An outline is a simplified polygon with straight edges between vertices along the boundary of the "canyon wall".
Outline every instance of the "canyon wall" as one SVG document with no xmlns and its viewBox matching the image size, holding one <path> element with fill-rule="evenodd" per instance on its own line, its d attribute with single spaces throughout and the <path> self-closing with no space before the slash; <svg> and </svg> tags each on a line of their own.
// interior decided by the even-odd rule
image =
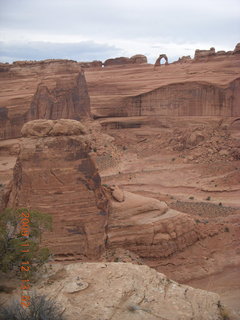
<svg viewBox="0 0 240 320">
<path fill-rule="evenodd" d="M 226 86 L 218 86 L 211 83 L 203 82 L 185 82 L 172 84 L 160 87 L 160 88 L 135 96 L 126 99 L 126 109 L 123 111 L 129 116 L 148 116 L 152 115 L 167 116 L 218 116 L 235 117 L 240 116 L 240 110 L 239 106 L 240 102 L 240 78 L 237 78 L 228 85 Z"/>
</svg>

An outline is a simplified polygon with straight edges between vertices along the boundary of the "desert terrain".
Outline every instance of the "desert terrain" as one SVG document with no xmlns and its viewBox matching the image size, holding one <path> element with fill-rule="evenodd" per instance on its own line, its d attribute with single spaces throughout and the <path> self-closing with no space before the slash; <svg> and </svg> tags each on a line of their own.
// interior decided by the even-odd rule
<svg viewBox="0 0 240 320">
<path fill-rule="evenodd" d="M 179 292 L 171 293 L 176 302 L 186 292 L 185 285 L 206 291 L 191 291 L 191 306 L 199 299 L 198 304 L 204 306 L 207 298 L 215 303 L 218 299 L 230 309 L 228 318 L 216 314 L 217 310 L 205 307 L 209 315 L 198 313 L 196 306 L 181 315 L 181 308 L 177 304 L 176 319 L 236 319 L 240 317 L 240 90 L 240 44 L 231 52 L 196 51 L 195 59 L 183 58 L 178 61 L 157 66 L 150 64 L 141 56 L 130 61 L 125 59 L 112 60 L 102 66 L 98 63 L 80 63 L 66 60 L 51 60 L 39 62 L 18 62 L 0 65 L 0 209 L 7 207 L 27 207 L 49 212 L 54 217 L 54 231 L 45 235 L 43 243 L 53 249 L 55 268 L 64 268 L 65 276 L 55 279 L 52 292 L 57 291 L 66 275 L 76 277 L 75 269 L 78 262 L 87 282 L 93 281 L 101 289 L 103 285 L 90 277 L 83 263 L 92 263 L 92 276 L 105 268 L 103 279 L 111 279 L 113 287 L 119 287 L 118 276 L 124 278 L 122 291 L 126 290 L 127 296 L 114 296 L 114 312 L 108 312 L 108 304 L 102 309 L 90 309 L 86 302 L 83 319 L 99 319 L 87 317 L 87 312 L 111 319 L 174 319 L 167 304 L 160 318 L 157 306 L 151 305 L 151 313 L 147 303 L 154 297 L 153 279 L 161 282 L 159 273 L 179 283 Z M 146 300 L 140 298 L 141 294 L 128 287 L 126 272 L 133 276 L 133 287 L 140 288 L 139 280 L 146 272 Z M 132 299 L 135 304 L 143 303 L 137 314 L 119 310 Z M 76 319 L 78 312 L 76 302 L 70 299 L 69 304 L 73 310 L 69 319 Z M 99 294 L 98 299 L 106 301 L 110 297 Z M 92 299 L 93 293 L 88 293 L 87 299 Z M 183 302 L 188 306 L 188 296 Z M 157 293 L 155 298 L 162 299 Z M 211 295 L 209 291 L 220 296 Z"/>
</svg>

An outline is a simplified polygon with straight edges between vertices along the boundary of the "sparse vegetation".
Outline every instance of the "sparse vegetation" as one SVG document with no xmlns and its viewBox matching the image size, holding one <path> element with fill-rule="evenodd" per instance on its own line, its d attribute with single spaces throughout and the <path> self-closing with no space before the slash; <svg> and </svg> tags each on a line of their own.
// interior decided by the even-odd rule
<svg viewBox="0 0 240 320">
<path fill-rule="evenodd" d="M 177 159 L 175 158 L 170 159 L 173 161 L 174 161 Z"/>
<path fill-rule="evenodd" d="M 225 232 L 229 232 L 229 228 L 227 227 L 225 227 L 224 230 Z"/>
<path fill-rule="evenodd" d="M 211 197 L 209 196 L 205 199 L 208 201 L 212 200 L 211 199 Z"/>
<path fill-rule="evenodd" d="M 197 223 L 201 223 L 201 222 L 199 219 L 195 219 L 196 224 Z"/>
<path fill-rule="evenodd" d="M 194 197 L 192 196 L 189 197 L 190 200 L 194 200 Z"/>
<path fill-rule="evenodd" d="M 0 254 L 1 258 L 0 263 L 0 269 L 4 272 L 12 270 L 18 271 L 18 267 L 22 260 L 27 261 L 31 264 L 31 272 L 29 272 L 30 277 L 38 267 L 47 261 L 50 255 L 48 248 L 40 248 L 41 235 L 44 230 L 50 230 L 51 226 L 52 220 L 50 215 L 41 213 L 37 211 L 25 209 L 9 209 L 9 208 L 0 213 Z M 30 230 L 29 237 L 23 237 L 20 230 L 21 214 L 24 213 L 30 213 L 29 222 L 29 228 Z M 29 252 L 22 254 L 22 245 L 24 241 L 28 243 Z"/>
<path fill-rule="evenodd" d="M 65 310 L 62 311 L 60 306 L 54 301 L 46 296 L 42 295 L 32 294 L 30 301 L 31 305 L 27 308 L 23 308 L 19 302 L 15 300 L 7 306 L 0 306 L 0 320 L 58 320 L 64 320 L 63 314 Z"/>
</svg>

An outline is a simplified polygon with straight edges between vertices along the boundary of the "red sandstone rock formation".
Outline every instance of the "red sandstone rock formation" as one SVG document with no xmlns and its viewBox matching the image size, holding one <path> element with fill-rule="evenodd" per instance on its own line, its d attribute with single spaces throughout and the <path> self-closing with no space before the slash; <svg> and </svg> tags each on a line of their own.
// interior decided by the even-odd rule
<svg viewBox="0 0 240 320">
<path fill-rule="evenodd" d="M 131 62 L 129 58 L 127 57 L 119 57 L 115 58 L 107 59 L 104 63 L 104 67 L 117 65 L 121 65 L 130 64 Z"/>
<path fill-rule="evenodd" d="M 133 56 L 129 59 L 133 62 L 131 63 L 138 64 L 147 63 L 147 57 L 144 55 L 138 54 Z"/>
<path fill-rule="evenodd" d="M 73 119 L 78 120 L 90 117 L 90 100 L 88 94 L 87 87 L 84 75 L 82 72 L 76 77 L 77 78 L 67 82 L 58 78 L 55 89 L 49 90 L 47 86 L 42 83 L 39 85 L 31 103 L 30 109 L 26 116 L 27 121 L 31 120 L 40 119 Z"/>
<path fill-rule="evenodd" d="M 154 65 L 156 67 L 161 65 L 161 60 L 164 59 L 165 59 L 165 65 L 168 65 L 168 59 L 166 55 L 167 54 L 163 54 L 159 55 L 159 56 L 156 61 Z"/>
<path fill-rule="evenodd" d="M 84 75 L 78 63 L 73 61 L 63 60 L 47 60 L 38 62 L 30 61 L 23 61 L 15 62 L 7 67 L 1 74 L 0 83 L 3 94 L 0 99 L 1 106 L 0 113 L 0 139 L 20 137 L 20 132 L 21 128 L 26 121 L 40 118 L 49 119 L 56 119 L 65 118 L 82 120 L 90 117 L 90 103 L 87 86 Z M 11 88 L 12 95 L 9 99 L 8 91 Z"/>
<path fill-rule="evenodd" d="M 95 60 L 91 62 L 79 62 L 80 66 L 83 68 L 102 68 L 103 63 L 101 62 L 103 61 Z"/>
<path fill-rule="evenodd" d="M 203 58 L 215 56 L 215 48 L 211 47 L 213 48 L 210 48 L 210 50 L 202 50 L 196 49 L 195 53 L 194 60 L 199 60 Z"/>
<path fill-rule="evenodd" d="M 240 54 L 240 43 L 238 43 L 235 48 L 233 52 L 233 54 Z"/>
<path fill-rule="evenodd" d="M 105 246 L 106 234 L 105 228 L 108 215 L 108 201 L 101 186 L 101 181 L 94 163 L 89 154 L 91 147 L 87 137 L 84 133 L 86 131 L 80 122 L 72 120 L 36 120 L 25 124 L 22 130 L 24 137 L 14 171 L 13 185 L 8 204 L 11 207 L 24 207 L 33 208 L 53 214 L 53 233 L 46 234 L 45 241 L 55 254 L 67 257 L 92 258 L 96 259 L 102 252 Z"/>
</svg>

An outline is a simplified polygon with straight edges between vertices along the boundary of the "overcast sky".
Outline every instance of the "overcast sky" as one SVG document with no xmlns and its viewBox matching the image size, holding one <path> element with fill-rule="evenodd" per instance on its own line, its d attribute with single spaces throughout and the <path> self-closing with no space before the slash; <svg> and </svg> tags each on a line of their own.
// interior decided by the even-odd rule
<svg viewBox="0 0 240 320">
<path fill-rule="evenodd" d="M 11 62 L 17 60 L 39 60 L 51 58 L 63 58 L 81 61 L 104 60 L 108 58 L 120 56 L 131 56 L 138 53 L 145 54 L 150 62 L 154 61 L 160 53 L 166 53 L 171 61 L 176 60 L 181 55 L 189 55 L 193 57 L 195 49 L 208 49 L 213 46 L 218 50 L 233 50 L 237 42 L 240 42 L 240 0 L 157 0 L 23 0 L 0 0 L 0 61 Z"/>
</svg>

